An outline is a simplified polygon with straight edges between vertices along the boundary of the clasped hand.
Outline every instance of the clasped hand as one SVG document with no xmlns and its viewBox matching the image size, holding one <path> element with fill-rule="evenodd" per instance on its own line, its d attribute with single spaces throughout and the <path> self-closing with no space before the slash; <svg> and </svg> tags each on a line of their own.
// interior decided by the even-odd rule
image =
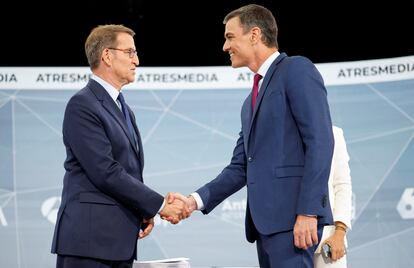
<svg viewBox="0 0 414 268">
<path fill-rule="evenodd" d="M 193 197 L 187 197 L 179 193 L 168 193 L 165 197 L 165 205 L 163 209 L 159 213 L 162 219 L 166 220 L 173 224 L 177 224 L 182 220 L 188 218 L 191 214 L 196 208 L 196 203 Z"/>
</svg>

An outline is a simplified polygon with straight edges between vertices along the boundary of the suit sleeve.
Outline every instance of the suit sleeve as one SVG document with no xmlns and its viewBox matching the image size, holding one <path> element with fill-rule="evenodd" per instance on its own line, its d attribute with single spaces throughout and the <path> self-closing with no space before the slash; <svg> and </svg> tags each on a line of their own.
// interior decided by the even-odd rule
<svg viewBox="0 0 414 268">
<path fill-rule="evenodd" d="M 305 156 L 304 172 L 298 196 L 296 213 L 304 215 L 317 215 L 323 217 L 326 215 L 329 205 L 328 192 L 328 181 L 333 153 L 334 141 L 332 131 L 332 126 L 328 102 L 326 89 L 322 78 L 314 64 L 304 57 L 296 57 L 291 63 L 289 67 L 286 93 L 287 92 L 291 110 L 303 141 Z"/>
<path fill-rule="evenodd" d="M 200 196 L 202 200 L 205 208 L 201 211 L 205 214 L 208 214 L 210 212 L 225 199 L 242 188 L 246 183 L 246 159 L 244 149 L 243 135 L 241 131 L 240 133 L 236 145 L 233 151 L 233 155 L 230 164 L 224 168 L 222 172 L 214 179 L 196 191 Z"/>
</svg>

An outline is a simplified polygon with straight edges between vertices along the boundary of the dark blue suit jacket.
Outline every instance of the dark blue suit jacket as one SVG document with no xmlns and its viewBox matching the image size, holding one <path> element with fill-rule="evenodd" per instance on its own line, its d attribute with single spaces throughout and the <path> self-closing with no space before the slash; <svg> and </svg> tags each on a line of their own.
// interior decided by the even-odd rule
<svg viewBox="0 0 414 268">
<path fill-rule="evenodd" d="M 112 260 L 127 260 L 136 256 L 136 245 L 143 218 L 153 218 L 161 207 L 164 197 L 144 185 L 142 176 L 144 164 L 143 148 L 133 112 L 128 107 L 138 139 L 138 149 L 133 138 L 129 132 L 122 112 L 103 87 L 94 80 L 90 80 L 86 87 L 75 94 L 67 104 L 63 124 L 63 139 L 66 149 L 67 157 L 64 165 L 66 172 L 64 176 L 61 205 L 58 214 L 52 245 L 52 253 Z"/>
<path fill-rule="evenodd" d="M 292 230 L 298 214 L 318 215 L 318 225 L 332 224 L 332 216 L 328 196 L 328 180 L 334 144 L 330 114 L 324 82 L 314 64 L 304 57 L 289 57 L 283 52 L 274 61 L 264 77 L 259 93 L 254 112 L 251 106 L 251 95 L 249 95 L 242 106 L 241 117 L 242 128 L 230 164 L 213 180 L 197 190 L 205 205 L 204 213 L 208 213 L 227 197 L 247 185 L 248 201 L 246 215 L 246 237 L 252 243 L 256 237 L 254 229 L 265 235 L 285 231 Z"/>
</svg>

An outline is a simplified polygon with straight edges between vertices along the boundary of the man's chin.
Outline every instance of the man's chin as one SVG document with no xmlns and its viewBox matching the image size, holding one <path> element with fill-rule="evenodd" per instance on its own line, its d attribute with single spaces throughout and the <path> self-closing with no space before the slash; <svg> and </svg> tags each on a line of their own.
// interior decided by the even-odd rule
<svg viewBox="0 0 414 268">
<path fill-rule="evenodd" d="M 128 79 L 128 83 L 132 83 L 135 82 L 135 76 L 130 77 Z"/>
<path fill-rule="evenodd" d="M 232 68 L 238 68 L 242 66 L 236 63 L 232 62 L 231 64 Z"/>
</svg>

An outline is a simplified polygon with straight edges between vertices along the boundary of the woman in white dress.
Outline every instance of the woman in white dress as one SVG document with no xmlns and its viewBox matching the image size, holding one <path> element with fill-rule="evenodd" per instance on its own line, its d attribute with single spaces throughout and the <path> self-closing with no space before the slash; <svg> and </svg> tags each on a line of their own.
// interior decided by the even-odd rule
<svg viewBox="0 0 414 268">
<path fill-rule="evenodd" d="M 333 131 L 335 143 L 330 175 L 328 183 L 329 185 L 329 196 L 335 225 L 325 226 L 323 232 L 321 242 L 315 252 L 314 259 L 314 268 L 347 268 L 346 251 L 347 242 L 346 239 L 346 233 L 351 227 L 352 189 L 349 162 L 349 157 L 342 129 L 333 125 Z M 322 246 L 325 244 L 329 245 L 331 250 L 328 258 L 324 256 Z"/>
</svg>

